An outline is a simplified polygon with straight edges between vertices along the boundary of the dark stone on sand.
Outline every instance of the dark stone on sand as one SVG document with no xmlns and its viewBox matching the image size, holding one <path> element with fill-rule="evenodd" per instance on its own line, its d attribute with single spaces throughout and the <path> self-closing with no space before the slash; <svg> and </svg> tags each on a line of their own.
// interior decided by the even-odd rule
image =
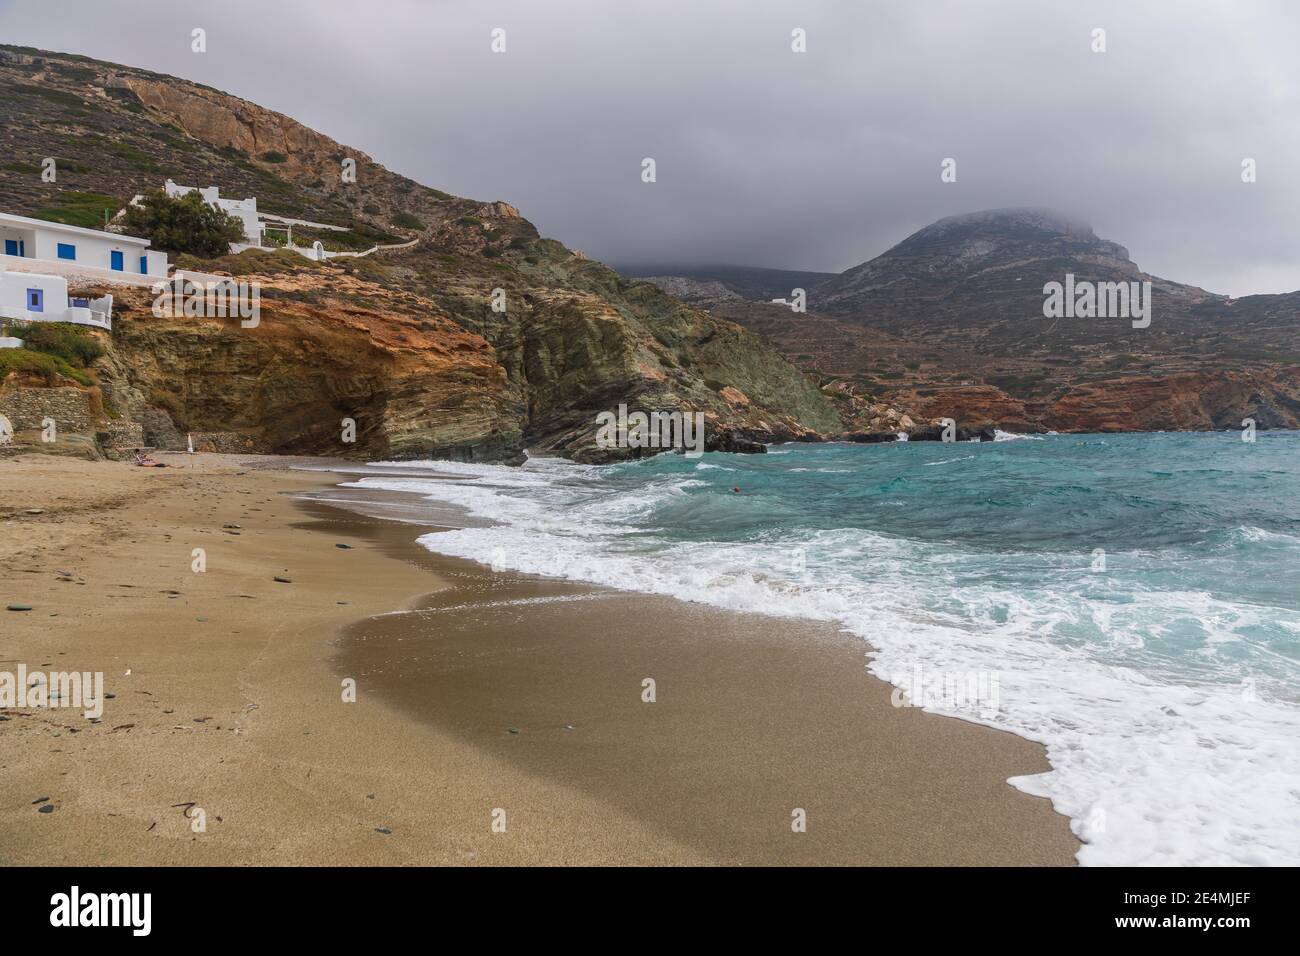
<svg viewBox="0 0 1300 956">
<path fill-rule="evenodd" d="M 375 832 L 382 834 L 388 835 L 392 832 L 390 828 L 384 827 L 376 827 Z"/>
<path fill-rule="evenodd" d="M 54 811 L 55 807 L 51 804 L 46 803 L 42 805 L 38 808 L 38 813 L 51 813 Z"/>
<path fill-rule="evenodd" d="M 292 580 L 288 578 L 280 576 L 274 576 L 273 579 L 275 582 L 282 583 L 292 583 Z"/>
<path fill-rule="evenodd" d="M 29 611 L 33 610 L 33 606 L 22 604 L 7 604 L 7 610 L 12 611 Z"/>
<path fill-rule="evenodd" d="M 51 799 L 47 796 L 43 796 L 32 801 L 32 805 L 39 805 L 47 802 Z"/>
<path fill-rule="evenodd" d="M 337 543 L 333 546 L 338 549 L 342 549 L 346 550 L 348 549 L 352 549 L 352 546 L 347 544 L 341 543 Z"/>
</svg>

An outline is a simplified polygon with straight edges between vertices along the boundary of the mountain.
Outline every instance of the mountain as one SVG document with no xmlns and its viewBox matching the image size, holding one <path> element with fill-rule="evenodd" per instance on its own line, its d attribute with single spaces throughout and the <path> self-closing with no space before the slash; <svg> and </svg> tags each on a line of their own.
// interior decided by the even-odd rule
<svg viewBox="0 0 1300 956">
<path fill-rule="evenodd" d="M 960 423 L 1023 430 L 1087 431 L 1240 428 L 1243 418 L 1254 417 L 1261 428 L 1300 426 L 1300 293 L 1231 298 L 1143 273 L 1123 246 L 1096 236 L 1091 226 L 1042 209 L 1002 209 L 949 217 L 923 228 L 879 256 L 808 289 L 807 315 L 776 307 L 731 302 L 719 304 L 712 313 L 756 329 L 833 392 L 843 389 L 908 410 L 916 418 L 952 417 Z M 1136 329 L 1131 318 L 1044 318 L 1045 284 L 1065 283 L 1067 274 L 1090 283 L 1151 282 L 1150 326 Z"/>
<path fill-rule="evenodd" d="M 789 298 L 794 288 L 807 289 L 834 277 L 833 273 L 798 271 L 727 265 L 709 266 L 695 266 L 679 264 L 666 264 L 655 266 L 614 266 L 624 276 L 645 279 L 684 301 L 705 307 L 719 303 L 746 300 L 766 302 L 778 298 Z"/>
<path fill-rule="evenodd" d="M 519 461 L 524 449 L 588 461 L 633 453 L 595 448 L 596 415 L 625 403 L 632 409 L 705 412 L 712 448 L 840 430 L 839 414 L 813 383 L 752 332 L 672 298 L 648 282 L 628 279 L 546 237 L 507 203 L 460 198 L 391 172 L 365 154 L 255 103 L 181 79 L 77 56 L 0 45 L 0 210 L 98 228 L 137 194 L 160 187 L 167 177 L 186 185 L 217 185 L 225 198 L 257 197 L 261 212 L 345 227 L 343 232 L 295 227 L 295 238 L 344 251 L 417 240 L 412 247 L 316 263 L 290 251 L 254 251 L 210 261 L 181 260 L 185 267 L 261 283 L 262 322 L 246 330 L 235 320 L 154 317 L 148 291 L 115 289 L 114 330 L 92 372 L 89 389 L 110 419 L 141 424 L 151 444 L 175 444 L 179 432 L 197 431 L 223 447 L 261 451 Z M 0 384 L 0 396 L 32 383 L 15 372 Z M 356 421 L 357 443 L 340 444 L 342 418 Z M 57 182 L 48 183 L 40 176 L 45 157 L 56 160 Z M 339 174 L 347 159 L 356 161 L 355 183 Z M 506 312 L 493 311 L 494 290 L 504 290 Z"/>
</svg>

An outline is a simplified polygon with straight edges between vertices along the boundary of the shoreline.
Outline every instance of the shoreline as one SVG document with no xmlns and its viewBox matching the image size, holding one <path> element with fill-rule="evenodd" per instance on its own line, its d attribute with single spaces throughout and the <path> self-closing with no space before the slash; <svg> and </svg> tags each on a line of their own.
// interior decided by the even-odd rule
<svg viewBox="0 0 1300 956">
<path fill-rule="evenodd" d="M 340 475 L 287 469 L 329 462 L 211 455 L 162 455 L 187 467 L 157 470 L 56 459 L 14 459 L 0 465 L 0 489 L 25 506 L 5 520 L 18 531 L 0 552 L 0 565 L 33 612 L 8 612 L 0 658 L 105 672 L 109 694 L 100 725 L 58 710 L 11 716 L 0 724 L 9 796 L 0 812 L 0 863 L 113 864 L 969 863 L 1073 863 L 1078 843 L 1048 801 L 1015 791 L 1005 778 L 1048 769 L 1041 746 L 990 728 L 888 705 L 890 686 L 865 673 L 863 646 L 803 627 L 649 597 L 513 575 L 439 557 L 415 543 L 418 526 L 362 516 L 298 493 L 333 495 Z M 798 686 L 831 676 L 847 703 L 803 701 Z M 459 630 L 411 651 L 429 613 L 456 621 Z M 358 675 L 357 703 L 339 699 L 344 669 Z M 656 703 L 641 703 L 641 678 L 659 674 Z M 862 723 L 852 734 L 832 722 L 843 705 Z M 205 809 L 208 829 L 194 834 L 186 802 Z M 192 574 L 190 552 L 208 545 L 208 572 Z M 807 833 L 790 832 L 791 807 L 808 810 Z M 492 833 L 492 810 L 506 810 L 507 832 Z M 39 815 L 33 802 L 44 795 L 56 810 Z"/>
<path fill-rule="evenodd" d="M 744 864 L 1012 865 L 1050 861 L 1060 846 L 1031 830 L 1062 822 L 1072 851 L 1079 844 L 1046 799 L 1025 795 L 1001 778 L 1003 793 L 978 778 L 982 769 L 1002 763 L 1007 777 L 1050 770 L 1043 747 L 1007 731 L 891 704 L 894 686 L 866 672 L 869 644 L 833 625 L 718 609 L 679 599 L 491 568 L 424 549 L 410 529 L 379 544 L 389 556 L 421 566 L 449 584 L 400 610 L 347 625 L 334 660 L 339 674 L 366 674 L 365 682 L 397 708 L 540 776 L 562 778 L 695 847 L 705 848 L 713 862 Z M 395 500 L 400 511 L 438 515 L 436 531 L 482 523 L 454 505 L 443 506 L 420 493 L 371 490 L 370 500 L 336 504 L 303 502 L 311 512 L 342 508 L 369 515 Z M 959 819 L 978 793 L 983 824 L 1022 846 L 993 851 Z M 656 676 L 654 704 L 644 702 L 643 671 L 687 681 L 668 701 Z M 404 653 L 401 671 L 384 665 L 404 646 L 429 640 L 435 631 L 437 646 Z M 878 839 L 889 829 L 927 835 L 912 846 Z M 805 811 L 809 829 L 793 840 L 788 818 L 796 805 Z M 798 787 L 766 787 L 762 778 L 773 765 Z M 1015 771 L 1021 746 L 1037 751 L 1037 766 Z M 804 700 L 803 688 L 830 686 L 821 701 Z M 758 757 L 738 759 L 760 734 L 764 742 Z M 878 747 L 873 735 L 908 737 L 912 750 L 895 738 Z M 726 684 L 699 676 L 710 668 L 728 675 Z M 781 804 L 778 797 L 803 794 L 802 804 Z M 646 774 L 622 772 L 631 765 L 648 767 Z M 650 715 L 667 703 L 674 715 Z M 877 755 L 883 748 L 892 758 L 883 766 Z M 527 671 L 510 666 L 517 659 L 527 660 Z M 1024 833 L 1008 818 L 1021 814 Z M 827 745 L 830 727 L 840 739 Z M 1032 809 L 1048 808 L 1045 821 Z"/>
</svg>

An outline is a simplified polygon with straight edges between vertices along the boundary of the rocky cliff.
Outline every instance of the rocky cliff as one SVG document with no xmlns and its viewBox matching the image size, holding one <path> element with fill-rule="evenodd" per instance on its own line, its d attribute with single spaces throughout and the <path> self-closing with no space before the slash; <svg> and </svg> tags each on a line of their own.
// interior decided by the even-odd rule
<svg viewBox="0 0 1300 956">
<path fill-rule="evenodd" d="M 346 454 L 361 457 L 445 457 L 519 461 L 525 449 L 586 460 L 636 453 L 595 448 L 596 414 L 626 403 L 631 409 L 702 411 L 712 447 L 837 431 L 843 426 L 834 407 L 806 377 L 752 332 L 676 300 L 647 282 L 627 279 L 544 237 L 507 202 L 463 199 L 396 175 L 364 154 L 262 106 L 183 80 L 89 59 L 0 46 L 0 142 L 11 162 L 0 168 L 0 210 L 92 227 L 168 177 L 185 185 L 218 185 L 224 197 L 257 196 L 261 211 L 347 227 L 344 233 L 295 229 L 296 236 L 341 252 L 415 240 L 411 247 L 316 264 L 291 252 L 252 252 L 213 261 L 184 261 L 186 267 L 260 285 L 262 324 L 250 330 L 232 319 L 156 318 L 147 293 L 116 290 L 116 315 L 108 353 L 94 368 L 110 411 L 146 424 L 154 437 L 190 430 L 235 436 L 250 450 Z M 40 174 L 44 157 L 57 160 L 58 181 L 45 183 Z M 345 417 L 356 421 L 356 442 L 340 442 Z M 342 174 L 354 162 L 355 181 Z"/>
</svg>

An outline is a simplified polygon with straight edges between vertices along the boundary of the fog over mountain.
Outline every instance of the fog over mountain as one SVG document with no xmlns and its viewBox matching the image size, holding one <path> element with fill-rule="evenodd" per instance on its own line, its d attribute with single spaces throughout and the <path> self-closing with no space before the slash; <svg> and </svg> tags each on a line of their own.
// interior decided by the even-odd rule
<svg viewBox="0 0 1300 956">
<path fill-rule="evenodd" d="M 342 3 L 140 0 L 108 4 L 71 0 L 0 0 L 0 39 L 178 74 L 279 110 L 343 142 L 357 143 L 390 168 L 461 195 L 504 199 L 526 210 L 539 229 L 596 258 L 620 264 L 697 261 L 836 273 L 878 255 L 903 237 L 945 216 L 998 207 L 1047 207 L 1092 224 L 1098 235 L 1122 243 L 1145 271 L 1220 293 L 1239 295 L 1300 290 L 1300 60 L 1300 9 L 1288 2 L 1187 3 L 944 2 L 904 3 L 689 2 L 611 5 L 605 0 Z M 941 161 L 956 159 L 957 182 L 940 182 Z M 192 29 L 207 30 L 207 53 L 191 51 Z M 492 29 L 506 30 L 506 53 L 491 52 Z M 1254 158 L 1259 181 L 1242 183 L 1241 163 Z M 807 52 L 791 52 L 793 29 L 806 30 Z M 645 157 L 657 162 L 657 182 L 641 182 Z M 1096 28 L 1105 29 L 1106 53 L 1092 52 Z"/>
</svg>

